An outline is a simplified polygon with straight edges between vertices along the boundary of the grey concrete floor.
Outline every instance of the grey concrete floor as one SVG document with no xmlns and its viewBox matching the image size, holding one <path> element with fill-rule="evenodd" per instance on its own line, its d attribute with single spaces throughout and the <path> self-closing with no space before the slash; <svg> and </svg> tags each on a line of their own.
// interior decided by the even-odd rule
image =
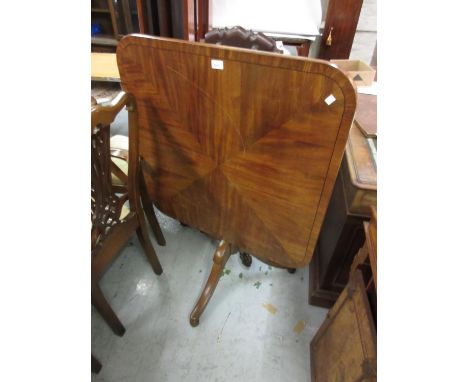
<svg viewBox="0 0 468 382">
<path fill-rule="evenodd" d="M 192 328 L 189 323 L 189 315 L 209 274 L 217 242 L 206 235 L 189 227 L 183 227 L 176 221 L 157 212 L 167 243 L 165 247 L 158 246 L 152 236 L 153 243 L 164 270 L 161 276 L 154 274 L 136 237 L 133 237 L 101 280 L 101 286 L 110 303 L 127 330 L 123 337 L 115 336 L 92 307 L 92 352 L 104 364 L 101 373 L 92 376 L 92 381 L 247 381 L 310 381 L 309 343 L 325 318 L 328 310 L 308 305 L 307 301 L 308 283 L 308 268 L 298 269 L 294 275 L 285 270 L 272 268 L 254 259 L 250 268 L 243 266 L 238 255 L 233 255 L 228 262 L 223 276 L 197 328 Z"/>
</svg>

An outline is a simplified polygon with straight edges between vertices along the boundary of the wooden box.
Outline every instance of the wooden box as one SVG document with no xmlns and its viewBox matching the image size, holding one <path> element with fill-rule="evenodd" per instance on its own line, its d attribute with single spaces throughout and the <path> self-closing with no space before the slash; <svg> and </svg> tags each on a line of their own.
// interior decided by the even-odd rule
<svg viewBox="0 0 468 382">
<path fill-rule="evenodd" d="M 375 70 L 367 64 L 362 61 L 358 60 L 330 60 L 331 63 L 336 65 L 340 69 L 347 74 L 356 86 L 371 86 L 374 80 L 375 76 Z"/>
<path fill-rule="evenodd" d="M 343 382 L 360 381 L 377 381 L 377 361 L 376 330 L 374 318 L 371 311 L 361 271 L 357 269 L 351 276 L 348 285 L 343 291 L 310 344 L 312 382 L 320 382 L 339 381 Z"/>
</svg>

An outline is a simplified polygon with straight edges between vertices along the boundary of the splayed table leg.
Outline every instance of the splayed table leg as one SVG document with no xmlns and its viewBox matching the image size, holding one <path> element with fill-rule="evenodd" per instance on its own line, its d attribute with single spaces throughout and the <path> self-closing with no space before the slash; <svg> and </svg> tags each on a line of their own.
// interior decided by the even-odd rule
<svg viewBox="0 0 468 382">
<path fill-rule="evenodd" d="M 231 249 L 231 245 L 223 240 L 219 243 L 213 257 L 213 264 L 210 275 L 202 292 L 190 316 L 190 323 L 192 327 L 198 326 L 200 317 L 207 305 L 214 292 L 217 285 L 222 274 L 223 269 L 232 252 Z"/>
</svg>

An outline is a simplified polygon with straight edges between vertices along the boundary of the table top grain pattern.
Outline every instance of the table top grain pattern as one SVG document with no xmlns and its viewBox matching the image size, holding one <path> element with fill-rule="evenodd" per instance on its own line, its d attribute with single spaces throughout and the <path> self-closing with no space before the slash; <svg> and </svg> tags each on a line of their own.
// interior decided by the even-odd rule
<svg viewBox="0 0 468 382">
<path fill-rule="evenodd" d="M 151 198 L 162 212 L 213 236 L 230 242 L 266 262 L 286 267 L 295 268 L 307 265 L 310 261 L 338 172 L 356 107 L 356 94 L 350 81 L 343 73 L 324 61 L 278 55 L 271 53 L 138 35 L 123 37 L 116 50 L 122 88 L 135 96 L 139 118 L 139 150 L 148 165 L 145 175 Z M 331 94 L 335 100 L 328 105 L 325 101 Z"/>
</svg>

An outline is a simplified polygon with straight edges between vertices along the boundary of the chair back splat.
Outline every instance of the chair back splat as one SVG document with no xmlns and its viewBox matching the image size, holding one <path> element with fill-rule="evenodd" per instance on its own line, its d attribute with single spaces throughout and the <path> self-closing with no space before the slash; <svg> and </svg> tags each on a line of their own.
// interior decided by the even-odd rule
<svg viewBox="0 0 468 382">
<path fill-rule="evenodd" d="M 100 237 L 106 234 L 111 227 L 119 222 L 122 208 L 127 196 L 125 193 L 120 198 L 113 192 L 111 177 L 110 131 L 110 126 L 100 124 L 92 128 L 91 141 L 91 201 L 92 225 L 96 235 L 93 241 L 96 245 Z"/>
</svg>

